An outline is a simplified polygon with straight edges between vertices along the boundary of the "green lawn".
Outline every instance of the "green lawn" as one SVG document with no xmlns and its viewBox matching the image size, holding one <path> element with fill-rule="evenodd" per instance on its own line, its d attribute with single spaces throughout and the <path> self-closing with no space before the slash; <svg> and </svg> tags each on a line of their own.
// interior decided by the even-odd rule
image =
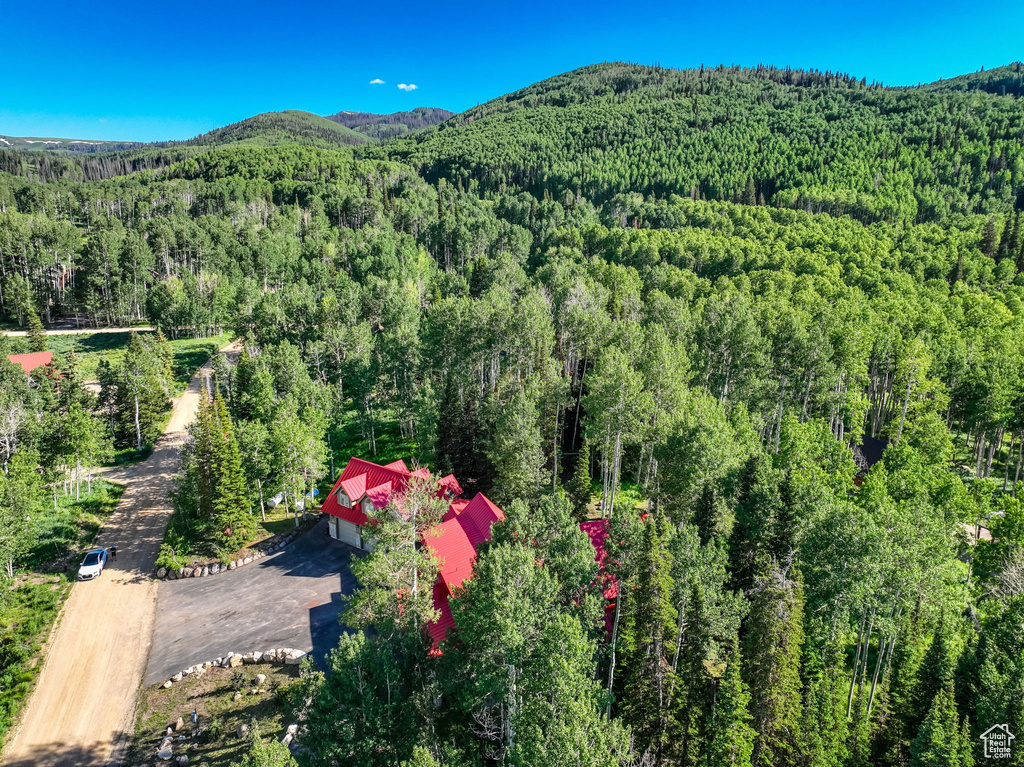
<svg viewBox="0 0 1024 767">
<path fill-rule="evenodd" d="M 378 418 L 374 424 L 376 440 L 376 452 L 372 451 L 369 437 L 362 435 L 357 412 L 353 407 L 346 412 L 344 426 L 329 431 L 329 443 L 334 462 L 334 477 L 329 473 L 319 486 L 322 496 L 331 487 L 351 456 L 381 464 L 386 464 L 401 458 L 408 463 L 418 453 L 416 442 L 403 437 L 397 421 Z"/>
<path fill-rule="evenodd" d="M 112 363 L 120 362 L 120 353 L 128 344 L 131 333 L 81 333 L 83 334 L 47 336 L 47 347 L 58 359 L 73 349 L 77 357 L 80 374 L 85 381 L 96 381 L 99 362 L 104 359 Z M 183 388 L 197 369 L 202 365 L 215 350 L 230 340 L 230 334 L 222 334 L 217 336 L 198 339 L 180 339 L 169 342 L 174 352 L 174 376 L 179 387 Z M 147 331 L 140 335 L 152 334 Z"/>
</svg>

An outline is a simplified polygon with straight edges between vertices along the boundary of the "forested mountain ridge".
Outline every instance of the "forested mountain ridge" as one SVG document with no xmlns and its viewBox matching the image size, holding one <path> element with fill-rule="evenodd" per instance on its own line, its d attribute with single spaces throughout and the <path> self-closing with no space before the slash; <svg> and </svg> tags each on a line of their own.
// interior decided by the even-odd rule
<svg viewBox="0 0 1024 767">
<path fill-rule="evenodd" d="M 209 132 L 184 143 L 188 145 L 219 146 L 238 144 L 258 146 L 269 146 L 297 144 L 327 148 L 368 143 L 370 139 L 343 126 L 314 114 L 297 110 L 288 110 L 279 112 L 266 112 Z"/>
<path fill-rule="evenodd" d="M 46 137 L 20 137 L 0 135 L 0 149 L 9 149 L 33 151 L 44 151 L 60 154 L 74 154 L 125 151 L 146 146 L 146 142 L 118 141 L 101 141 Z"/>
<path fill-rule="evenodd" d="M 101 180 L 83 180 L 82 157 L 45 179 L 21 158 L 0 167 L 0 314 L 20 326 L 75 313 L 99 325 L 147 319 L 172 338 L 236 332 L 245 349 L 237 365 L 217 362 L 215 388 L 238 444 L 231 485 L 258 515 L 261 497 L 325 478 L 325 448 L 375 459 L 392 450 L 486 493 L 507 512 L 452 607 L 453 624 L 438 656 L 421 630 L 435 616 L 407 594 L 435 576 L 406 543 L 417 538 L 395 528 L 357 565 L 347 633 L 324 671 L 307 670 L 289 694 L 311 764 L 392 766 L 669 767 L 972 767 L 981 734 L 997 722 L 1024 732 L 1024 233 L 1019 209 L 1021 101 L 1013 96 L 880 88 L 841 75 L 768 69 L 677 72 L 626 65 L 601 65 L 560 76 L 387 144 L 339 147 L 237 144 L 167 148 L 159 164 Z M 0 560 L 21 567 L 26 517 L 39 518 L 75 463 L 85 434 L 128 446 L 144 442 L 163 412 L 159 346 L 136 343 L 121 365 L 104 369 L 99 401 L 73 387 L 74 356 L 57 361 L 63 373 L 33 382 L 0 358 L 0 518 Z M 228 528 L 183 484 L 177 526 L 221 542 Z M 606 582 L 579 521 L 607 518 Z M 889 445 L 865 477 L 855 452 L 866 435 Z M 150 380 L 143 430 L 135 429 L 139 371 Z M 194 443 L 184 451 L 197 479 L 205 465 Z"/>
<path fill-rule="evenodd" d="M 465 111 L 422 137 L 397 141 L 373 152 L 410 162 L 430 180 L 441 178 L 486 192 L 520 188 L 539 196 L 571 192 L 601 202 L 623 191 L 768 204 L 852 216 L 863 221 L 937 221 L 954 214 L 1016 211 L 1024 206 L 1024 116 L 1016 100 L 985 93 L 884 88 L 840 74 L 760 67 L 675 70 L 616 63 L 583 67 Z"/>
<path fill-rule="evenodd" d="M 428 107 L 419 107 L 412 110 L 387 114 L 378 114 L 362 112 L 342 111 L 325 118 L 331 120 L 372 138 L 383 140 L 398 137 L 417 130 L 435 125 L 452 117 L 455 113 L 444 109 Z"/>
<path fill-rule="evenodd" d="M 1005 66 L 963 75 L 952 78 L 940 80 L 919 86 L 921 90 L 930 91 L 984 91 L 998 95 L 1019 97 L 1024 96 L 1024 62 L 1017 61 Z"/>
</svg>

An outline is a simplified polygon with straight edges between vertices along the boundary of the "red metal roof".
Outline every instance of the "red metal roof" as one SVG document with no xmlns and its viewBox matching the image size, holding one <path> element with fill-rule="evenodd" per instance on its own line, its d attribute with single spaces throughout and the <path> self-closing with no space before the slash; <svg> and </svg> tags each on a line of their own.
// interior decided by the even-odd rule
<svg viewBox="0 0 1024 767">
<path fill-rule="evenodd" d="M 603 587 L 603 595 L 608 602 L 605 607 L 605 625 L 607 633 L 611 633 L 614 616 L 615 603 L 619 594 L 619 585 L 616 577 L 605 571 L 605 562 L 607 558 L 606 544 L 609 533 L 609 521 L 604 519 L 591 520 L 580 523 L 580 529 L 588 535 L 595 550 L 595 561 L 602 567 L 597 579 Z"/>
<path fill-rule="evenodd" d="M 480 492 L 470 501 L 457 498 L 463 491 L 455 477 L 449 474 L 438 480 L 439 494 L 451 500 L 450 506 L 440 523 L 423 535 L 422 540 L 439 562 L 439 575 L 434 585 L 433 602 L 441 617 L 427 626 L 436 648 L 454 622 L 449 603 L 450 595 L 472 576 L 477 544 L 490 539 L 492 524 L 505 520 L 504 512 Z M 362 498 L 369 498 L 376 509 L 386 508 L 393 494 L 403 492 L 411 476 L 428 477 L 430 472 L 424 467 L 411 472 L 403 460 L 399 460 L 383 466 L 357 458 L 351 458 L 323 503 L 322 511 L 364 527 L 369 521 L 361 507 Z M 342 505 L 337 498 L 339 489 L 345 492 L 352 505 Z"/>
<path fill-rule="evenodd" d="M 50 351 L 22 354 L 8 355 L 8 360 L 13 363 L 18 364 L 22 367 L 26 375 L 30 374 L 35 369 L 51 364 L 53 355 Z"/>
</svg>

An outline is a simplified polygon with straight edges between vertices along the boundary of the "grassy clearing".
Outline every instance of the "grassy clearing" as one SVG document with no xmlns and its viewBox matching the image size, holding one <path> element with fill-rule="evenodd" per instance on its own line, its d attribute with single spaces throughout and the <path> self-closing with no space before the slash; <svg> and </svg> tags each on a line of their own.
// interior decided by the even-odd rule
<svg viewBox="0 0 1024 767">
<path fill-rule="evenodd" d="M 642 487 L 633 482 L 621 482 L 615 497 L 615 512 L 618 513 L 625 510 L 632 509 L 639 513 L 648 512 L 650 502 L 648 497 L 644 494 Z M 588 519 L 600 519 L 604 517 L 601 507 L 602 484 L 594 480 L 591 485 L 593 496 L 587 515 Z"/>
<path fill-rule="evenodd" d="M 32 521 L 33 528 L 29 536 L 33 543 L 24 560 L 25 567 L 34 572 L 63 572 L 65 563 L 73 572 L 77 564 L 78 556 L 90 546 L 101 526 L 116 507 L 124 488 L 101 479 L 94 479 L 91 493 L 87 493 L 83 482 L 81 499 L 76 501 L 74 495 L 58 495 L 56 510 L 51 503 L 45 512 Z"/>
<path fill-rule="evenodd" d="M 126 763 L 130 767 L 152 764 L 160 741 L 168 726 L 173 726 L 179 716 L 184 719 L 186 740 L 174 744 L 174 755 L 188 754 L 190 764 L 200 764 L 206 767 L 225 767 L 239 760 L 246 752 L 245 740 L 238 737 L 238 726 L 256 721 L 265 737 L 281 738 L 288 724 L 281 693 L 298 678 L 299 667 L 256 664 L 233 669 L 211 669 L 201 677 L 189 677 L 170 688 L 152 687 L 143 689 L 139 695 L 135 732 Z M 199 713 L 199 725 L 205 732 L 193 738 L 190 717 L 193 710 Z M 261 673 L 267 676 L 263 693 L 252 694 L 256 675 Z M 234 700 L 236 691 L 243 694 L 239 700 Z"/>
<path fill-rule="evenodd" d="M 129 343 L 130 333 L 83 333 L 47 337 L 47 346 L 58 360 L 69 351 L 74 351 L 78 360 L 79 372 L 84 381 L 96 381 L 98 368 L 102 359 L 114 364 L 120 361 L 120 353 Z M 169 342 L 174 352 L 173 364 L 175 380 L 179 388 L 183 388 L 197 369 L 202 365 L 215 350 L 230 340 L 229 333 L 200 339 L 182 339 Z M 149 330 L 141 335 L 152 334 Z M 22 341 L 27 339 L 11 339 Z"/>
<path fill-rule="evenodd" d="M 46 638 L 62 604 L 70 589 L 70 583 L 64 575 L 36 576 L 13 587 L 5 587 L 0 594 L 0 743 L 14 721 L 30 692 L 39 668 L 36 659 L 42 643 Z"/>
<path fill-rule="evenodd" d="M 337 474 L 340 474 L 350 457 L 357 457 L 380 464 L 386 464 L 401 458 L 407 462 L 418 453 L 417 443 L 402 436 L 397 420 L 377 418 L 374 423 L 376 451 L 372 449 L 368 434 L 364 435 L 361 428 L 357 411 L 350 407 L 345 414 L 344 425 L 330 430 L 328 435 L 330 450 L 334 464 L 333 476 L 330 471 L 319 487 L 322 494 L 332 486 Z"/>
</svg>

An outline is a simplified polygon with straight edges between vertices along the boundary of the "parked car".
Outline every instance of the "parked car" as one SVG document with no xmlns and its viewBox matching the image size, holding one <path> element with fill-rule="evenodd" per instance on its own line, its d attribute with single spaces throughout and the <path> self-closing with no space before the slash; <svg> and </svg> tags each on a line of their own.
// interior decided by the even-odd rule
<svg viewBox="0 0 1024 767">
<path fill-rule="evenodd" d="M 92 580 L 99 576 L 102 572 L 107 562 L 107 549 L 99 548 L 90 551 L 86 554 L 78 573 L 78 580 Z"/>
</svg>

